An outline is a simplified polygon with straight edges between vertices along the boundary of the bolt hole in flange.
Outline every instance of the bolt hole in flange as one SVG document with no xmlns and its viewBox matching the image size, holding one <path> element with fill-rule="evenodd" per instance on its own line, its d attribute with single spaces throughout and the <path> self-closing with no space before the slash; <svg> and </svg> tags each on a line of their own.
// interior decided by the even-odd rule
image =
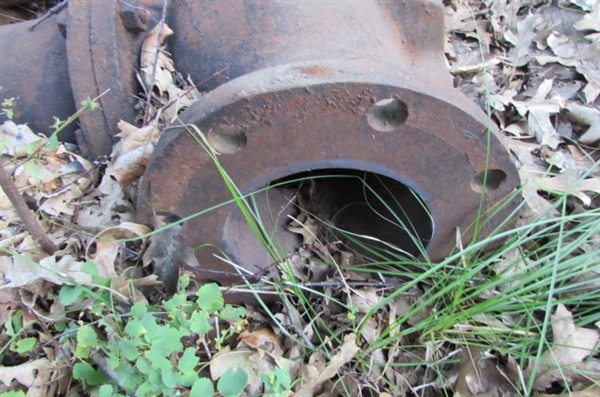
<svg viewBox="0 0 600 397">
<path fill-rule="evenodd" d="M 388 98 L 376 102 L 370 109 L 367 115 L 367 122 L 374 130 L 382 132 L 390 132 L 399 128 L 406 120 L 408 116 L 408 107 L 403 101 L 393 98 Z"/>
<path fill-rule="evenodd" d="M 240 127 L 228 125 L 218 125 L 209 130 L 206 136 L 208 142 L 212 149 L 221 154 L 232 154 L 236 153 L 246 146 L 247 142 L 247 137 L 245 132 Z"/>
<path fill-rule="evenodd" d="M 377 173 L 346 169 L 326 169 L 324 170 L 296 173 L 271 182 L 266 192 L 256 194 L 253 201 L 258 204 L 255 208 L 260 214 L 263 224 L 274 225 L 278 230 L 280 241 L 289 242 L 291 238 L 298 239 L 298 235 L 288 232 L 285 226 L 291 222 L 287 215 L 298 216 L 300 207 L 318 221 L 319 242 L 325 244 L 340 240 L 344 246 L 337 246 L 342 250 L 353 251 L 372 259 L 391 258 L 391 255 L 419 257 L 425 251 L 433 233 L 433 219 L 423 201 L 413 190 L 397 180 Z M 228 223 L 236 233 L 228 233 L 230 239 L 253 239 L 249 226 L 238 215 L 229 219 L 237 219 L 241 221 Z M 260 251 L 260 241 L 246 243 L 238 241 L 226 241 L 226 246 L 243 248 L 247 253 L 251 246 Z M 236 252 L 234 256 L 244 258 L 244 252 Z M 293 202 L 293 207 L 289 205 L 293 197 L 302 197 Z M 273 220 L 273 214 L 278 214 L 279 220 Z M 290 245 L 284 247 L 289 250 Z"/>
<path fill-rule="evenodd" d="M 498 189 L 507 178 L 507 173 L 500 169 L 489 169 L 489 170 L 478 173 L 473 179 L 471 183 L 471 187 L 473 191 L 477 193 L 481 193 L 487 190 L 494 190 Z"/>
</svg>

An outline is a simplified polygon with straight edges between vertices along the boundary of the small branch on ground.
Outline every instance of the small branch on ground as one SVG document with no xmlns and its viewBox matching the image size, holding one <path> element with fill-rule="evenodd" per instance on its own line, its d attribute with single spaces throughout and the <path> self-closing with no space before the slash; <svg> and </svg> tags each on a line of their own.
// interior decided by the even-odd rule
<svg viewBox="0 0 600 397">
<path fill-rule="evenodd" d="M 44 251 L 50 255 L 53 255 L 57 249 L 55 245 L 46 233 L 32 211 L 28 207 L 25 201 L 21 195 L 11 176 L 2 164 L 0 164 L 0 185 L 9 199 L 20 217 L 24 223 L 26 228 L 31 234 L 35 240 L 35 241 L 39 243 Z"/>
</svg>

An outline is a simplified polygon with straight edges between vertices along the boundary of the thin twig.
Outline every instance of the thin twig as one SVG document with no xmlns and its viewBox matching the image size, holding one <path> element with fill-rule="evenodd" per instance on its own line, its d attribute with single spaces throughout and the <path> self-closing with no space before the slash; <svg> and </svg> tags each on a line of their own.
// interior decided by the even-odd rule
<svg viewBox="0 0 600 397">
<path fill-rule="evenodd" d="M 36 20 L 33 24 L 29 26 L 29 30 L 33 30 L 40 24 L 44 21 L 48 19 L 53 15 L 57 14 L 59 12 L 64 8 L 67 6 L 69 0 L 65 0 L 60 3 L 57 4 L 51 8 L 42 16 Z"/>
<path fill-rule="evenodd" d="M 11 202 L 13 206 L 25 225 L 26 229 L 30 232 L 36 242 L 38 242 L 44 251 L 50 255 L 54 254 L 57 248 L 42 227 L 40 223 L 36 218 L 33 213 L 28 207 L 25 201 L 21 195 L 10 174 L 5 168 L 3 164 L 0 164 L 0 185 Z"/>
</svg>

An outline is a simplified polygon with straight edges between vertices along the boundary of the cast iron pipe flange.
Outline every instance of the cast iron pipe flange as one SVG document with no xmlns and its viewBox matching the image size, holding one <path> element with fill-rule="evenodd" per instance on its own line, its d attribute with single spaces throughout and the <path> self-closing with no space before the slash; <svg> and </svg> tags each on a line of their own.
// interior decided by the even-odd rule
<svg viewBox="0 0 600 397">
<path fill-rule="evenodd" d="M 135 117 L 134 105 L 140 92 L 135 73 L 139 66 L 139 55 L 147 27 L 160 19 L 162 0 L 134 0 L 123 2 L 116 0 L 69 1 L 68 8 L 38 24 L 34 20 L 0 27 L 0 98 L 16 98 L 14 121 L 18 123 L 27 123 L 37 133 L 50 134 L 54 117 L 64 120 L 73 115 L 83 100 L 104 94 L 99 100 L 101 110 L 83 113 L 77 121 L 61 133 L 60 140 L 78 143 L 83 154 L 91 158 L 110 154 L 118 130 L 116 126 L 119 120 L 134 121 Z M 0 122 L 4 121 L 5 116 L 0 115 Z"/>
<path fill-rule="evenodd" d="M 196 82 L 204 81 L 199 89 L 208 93 L 181 114 L 181 119 L 168 130 L 160 141 L 140 185 L 138 215 L 141 222 L 151 223 L 152 210 L 174 212 L 183 218 L 231 199 L 211 160 L 182 125 L 196 124 L 222 154 L 220 161 L 244 194 L 299 176 L 330 175 L 317 192 L 321 212 L 340 227 L 388 241 L 413 254 L 418 254 L 417 245 L 424 245 L 431 260 L 443 259 L 454 247 L 456 229 L 467 230 L 479 212 L 480 198 L 484 193 L 484 211 L 504 201 L 519 184 L 518 175 L 496 129 L 475 105 L 453 88 L 443 55 L 443 9 L 437 0 L 410 0 L 359 2 L 201 1 L 171 0 L 165 20 L 176 32 L 166 41 L 178 70 Z M 2 27 L 0 38 L 2 97 L 18 96 L 16 122 L 30 122 L 36 131 L 43 132 L 55 115 L 63 119 L 75 112 L 75 103 L 109 90 L 100 100 L 102 110 L 81 115 L 78 143 L 91 157 L 110 153 L 119 118 L 133 123 L 135 97 L 140 91 L 135 77 L 141 45 L 147 33 L 161 17 L 163 0 L 89 1 L 70 2 L 67 10 L 29 31 L 29 22 Z M 197 277 L 227 284 L 239 281 L 231 267 L 213 256 L 222 249 L 229 258 L 252 271 L 260 271 L 272 262 L 233 203 L 190 220 L 183 235 L 187 246 L 207 245 L 196 253 L 203 268 Z M 288 250 L 297 244 L 296 237 L 286 233 L 290 191 L 279 189 L 255 198 L 268 228 L 274 228 Z M 361 191 L 362 182 L 342 177 L 349 174 L 367 181 L 395 212 L 414 229 L 417 243 L 381 217 L 386 207 L 378 208 Z M 488 222 L 479 237 L 483 238 L 510 214 L 517 202 L 513 199 Z M 264 214 L 271 211 L 280 214 L 272 221 Z"/>
<path fill-rule="evenodd" d="M 214 280 L 224 285 L 240 281 L 234 268 L 214 256 L 224 252 L 232 261 L 253 272 L 260 272 L 275 260 L 262 247 L 235 204 L 221 205 L 232 198 L 212 161 L 186 126 L 197 125 L 222 155 L 219 160 L 244 195 L 308 173 L 330 176 L 319 192 L 326 206 L 320 210 L 337 214 L 340 224 L 354 233 L 369 234 L 388 241 L 413 254 L 419 255 L 418 246 L 387 222 L 375 220 L 379 215 L 343 174 L 365 177 L 385 199 L 387 204 L 404 213 L 432 261 L 443 259 L 455 247 L 457 227 L 466 232 L 478 214 L 482 193 L 486 210 L 507 199 L 519 183 L 518 175 L 499 134 L 479 108 L 453 88 L 443 57 L 443 9 L 436 1 L 354 2 L 276 2 L 254 1 L 223 3 L 182 1 L 172 8 L 168 20 L 178 33 L 169 45 L 178 68 L 200 81 L 227 65 L 227 72 L 206 84 L 210 91 L 181 114 L 180 120 L 167 130 L 156 147 L 140 186 L 138 212 L 140 221 L 150 222 L 152 210 L 172 212 L 184 218 L 215 205 L 219 207 L 186 223 L 184 239 L 187 246 L 205 245 L 196 252 L 202 269 L 197 272 L 200 280 Z M 256 205 L 267 228 L 275 230 L 283 245 L 290 247 L 297 243 L 285 228 L 291 193 L 284 189 L 272 189 L 270 195 L 256 195 Z M 483 238 L 508 216 L 516 204 L 515 199 L 502 208 L 478 236 Z M 465 242 L 472 238 L 471 231 L 462 235 Z"/>
</svg>

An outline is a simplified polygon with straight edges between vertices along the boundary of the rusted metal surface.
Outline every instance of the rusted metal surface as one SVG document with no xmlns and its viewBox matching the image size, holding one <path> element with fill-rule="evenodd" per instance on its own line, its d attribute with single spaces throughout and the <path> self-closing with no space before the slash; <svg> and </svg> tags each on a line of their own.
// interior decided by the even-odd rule
<svg viewBox="0 0 600 397">
<path fill-rule="evenodd" d="M 53 116 L 64 120 L 75 112 L 75 105 L 72 96 L 69 91 L 70 82 L 66 49 L 66 39 L 62 36 L 58 27 L 58 17 L 53 17 L 46 23 L 38 26 L 36 30 L 30 31 L 28 27 L 31 21 L 3 26 L 0 29 L 0 99 L 15 97 L 16 101 L 14 120 L 19 123 L 28 123 L 34 132 L 47 134 L 51 132 L 50 126 L 54 124 Z M 60 137 L 63 139 L 74 140 L 74 128 L 73 126 Z M 4 116 L 0 116 L 0 122 L 4 121 Z"/>
<path fill-rule="evenodd" d="M 490 130 L 488 174 L 484 208 L 488 208 L 506 198 L 519 183 L 517 173 L 498 135 L 481 111 L 453 87 L 443 59 L 443 11 L 437 2 L 272 2 L 258 1 L 232 2 L 225 8 L 214 2 L 176 2 L 169 16 L 169 25 L 176 27 L 177 35 L 169 45 L 178 68 L 200 82 L 225 66 L 226 72 L 201 87 L 210 91 L 181 114 L 181 123 L 197 125 L 222 154 L 219 159 L 242 193 L 249 194 L 277 181 L 311 172 L 363 175 L 375 180 L 383 180 L 392 192 L 387 203 L 398 201 L 431 259 L 442 260 L 454 247 L 457 227 L 466 231 L 477 216 L 486 166 L 487 137 Z M 188 128 L 170 128 L 157 146 L 141 185 L 138 207 L 141 222 L 149 220 L 151 204 L 158 211 L 171 211 L 185 218 L 210 208 L 217 207 L 187 221 L 184 236 L 187 246 L 205 245 L 196 252 L 202 268 L 197 278 L 228 284 L 239 280 L 233 267 L 214 256 L 225 256 L 258 275 L 277 259 L 264 250 L 235 204 L 222 205 L 232 199 L 221 176 Z M 418 247 L 386 222 L 369 222 L 378 216 L 365 208 L 365 200 L 342 179 L 331 178 L 323 185 L 330 202 L 321 210 L 338 214 L 337 224 L 359 234 L 371 234 L 418 255 Z M 287 216 L 296 210 L 289 203 L 294 190 L 274 189 L 254 197 L 268 232 L 276 228 L 287 250 L 298 246 L 297 237 L 286 232 Z M 481 237 L 492 230 L 514 208 L 511 203 L 486 225 Z M 427 210 L 408 192 L 407 187 L 415 191 Z"/>
<path fill-rule="evenodd" d="M 110 154 L 114 141 L 113 137 L 118 131 L 116 124 L 121 119 L 132 122 L 135 117 L 134 106 L 139 90 L 135 76 L 139 61 L 139 54 L 148 22 L 160 18 L 161 0 L 135 0 L 124 2 L 113 0 L 96 1 L 71 1 L 67 9 L 35 26 L 35 20 L 0 27 L 0 84 L 3 88 L 0 94 L 3 98 L 16 97 L 15 121 L 28 123 L 34 131 L 49 135 L 54 116 L 64 120 L 73 114 L 85 98 L 94 98 L 104 93 L 100 100 L 101 110 L 93 112 L 86 112 L 79 118 L 78 123 L 71 126 L 61 136 L 62 140 L 75 141 L 76 128 L 81 126 L 77 140 L 83 152 L 91 157 Z"/>
</svg>

